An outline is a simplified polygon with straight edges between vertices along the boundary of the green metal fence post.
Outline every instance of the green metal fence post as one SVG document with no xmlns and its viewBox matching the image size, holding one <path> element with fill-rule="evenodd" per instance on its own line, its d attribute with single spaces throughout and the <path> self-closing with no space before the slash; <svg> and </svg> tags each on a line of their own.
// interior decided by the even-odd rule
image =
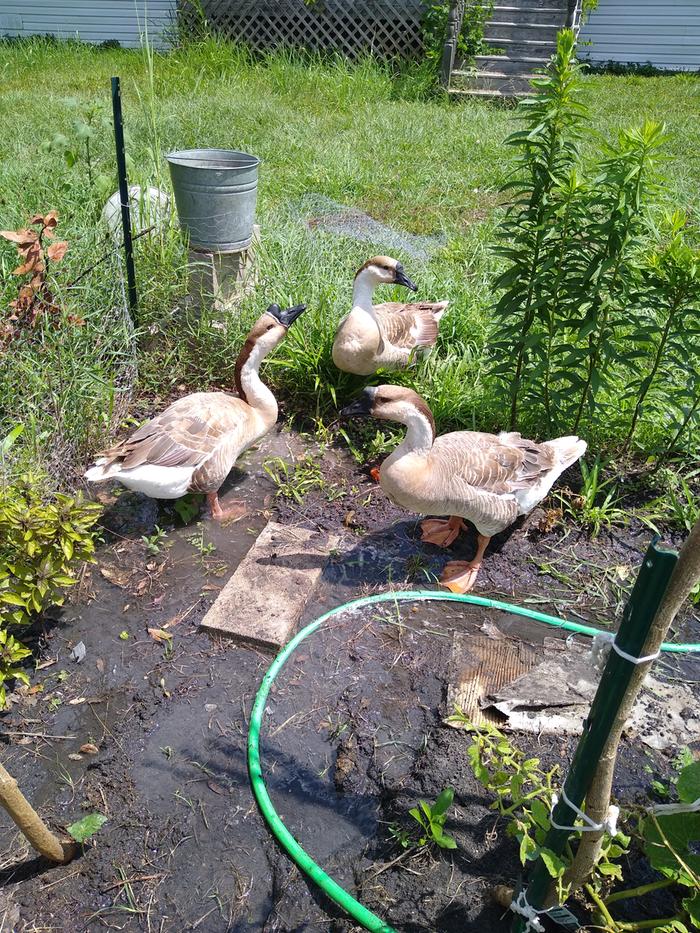
<svg viewBox="0 0 700 933">
<path fill-rule="evenodd" d="M 565 796 L 580 809 L 594 777 L 598 763 L 620 705 L 628 687 L 635 665 L 615 652 L 611 650 L 564 785 Z M 641 657 L 653 621 L 666 589 L 678 558 L 676 551 L 661 549 L 653 542 L 648 549 L 623 616 L 616 638 L 617 647 L 633 657 Z M 540 910 L 547 896 L 552 880 L 541 858 L 534 865 L 526 891 L 527 904 L 536 911 Z M 562 853 L 571 834 L 569 830 L 550 827 L 543 846 L 558 855 Z M 577 814 L 561 797 L 552 813 L 553 821 L 563 826 L 573 826 Z M 521 933 L 532 926 L 523 916 L 517 915 L 513 921 L 512 933 Z"/>
</svg>

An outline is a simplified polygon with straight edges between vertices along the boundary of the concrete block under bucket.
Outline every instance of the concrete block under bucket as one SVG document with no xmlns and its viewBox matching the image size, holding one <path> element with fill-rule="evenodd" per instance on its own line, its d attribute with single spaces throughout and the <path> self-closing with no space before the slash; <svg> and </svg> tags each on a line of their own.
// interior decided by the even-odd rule
<svg viewBox="0 0 700 933">
<path fill-rule="evenodd" d="M 245 250 L 230 252 L 208 251 L 190 248 L 188 256 L 189 272 L 189 296 L 196 306 L 212 308 L 218 311 L 227 311 L 232 309 L 240 300 L 253 291 L 257 283 L 258 273 L 256 250 L 260 240 L 260 229 L 256 224 L 253 229 L 253 237 L 250 246 Z"/>
<path fill-rule="evenodd" d="M 259 158 L 242 152 L 222 149 L 196 149 L 172 152 L 167 155 L 179 221 L 191 248 L 214 252 L 235 252 L 247 249 L 252 240 L 256 205 Z"/>
</svg>

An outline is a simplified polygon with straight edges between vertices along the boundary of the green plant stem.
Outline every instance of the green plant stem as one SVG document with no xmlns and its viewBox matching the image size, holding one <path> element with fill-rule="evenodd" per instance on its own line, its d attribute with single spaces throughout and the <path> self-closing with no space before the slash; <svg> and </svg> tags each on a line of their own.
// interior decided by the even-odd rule
<svg viewBox="0 0 700 933">
<path fill-rule="evenodd" d="M 544 183 L 534 187 L 530 200 L 530 208 L 537 203 L 536 226 L 537 231 L 534 251 L 529 270 L 529 283 L 521 332 L 517 347 L 517 359 L 515 372 L 511 385 L 510 428 L 512 431 L 517 425 L 518 394 L 525 360 L 526 338 L 535 318 L 536 310 L 532 305 L 534 294 L 537 268 L 545 230 Z M 552 168 L 559 136 L 559 127 L 558 122 L 551 127 L 546 166 L 544 177 L 551 187 Z"/>
<path fill-rule="evenodd" d="M 585 884 L 585 890 L 598 909 L 605 920 L 608 924 L 612 933 L 616 933 L 618 926 L 616 922 L 609 912 L 604 901 L 600 897 L 591 884 Z"/>
<path fill-rule="evenodd" d="M 552 421 L 550 391 L 551 367 L 551 361 L 555 329 L 554 322 L 554 312 L 560 297 L 560 290 L 565 268 L 565 254 L 569 244 L 569 228 L 571 205 L 570 199 L 566 206 L 558 260 L 557 274 L 552 293 L 552 306 L 549 316 L 547 346 L 545 362 L 545 373 L 543 389 L 543 400 L 547 422 L 547 428 L 551 427 Z"/>
<path fill-rule="evenodd" d="M 589 336 L 589 350 L 588 369 L 586 381 L 581 397 L 574 425 L 573 432 L 577 431 L 589 393 L 591 389 L 594 375 L 598 368 L 601 352 L 610 314 L 610 304 L 608 304 L 603 314 L 600 325 L 597 329 L 597 341 L 595 329 Z M 623 229 L 623 234 L 617 247 L 617 256 L 614 268 L 607 287 L 607 294 L 611 296 L 617 281 L 629 235 L 634 213 L 629 210 Z M 646 153 L 643 149 L 636 181 L 634 204 L 639 205 L 641 196 L 642 184 L 644 174 L 644 157 Z M 608 257 L 611 253 L 616 231 L 613 225 L 607 239 L 603 257 Z M 602 303 L 601 286 L 597 291 L 597 306 Z"/>
<path fill-rule="evenodd" d="M 623 453 L 627 452 L 633 436 L 642 408 L 645 399 L 655 378 L 663 357 L 670 331 L 676 315 L 685 297 L 685 293 L 681 292 L 677 296 L 670 309 L 660 340 L 649 377 L 648 383 L 644 391 L 640 393 L 635 406 L 628 434 L 623 447 Z"/>
<path fill-rule="evenodd" d="M 654 929 L 660 927 L 670 924 L 675 921 L 683 921 L 683 915 L 676 915 L 672 917 L 662 918 L 633 922 L 618 922 L 616 925 L 616 930 L 623 931 L 633 931 Z"/>
<path fill-rule="evenodd" d="M 609 304 L 602 316 L 599 328 L 590 334 L 588 339 L 589 343 L 588 366 L 586 382 L 584 386 L 572 431 L 577 432 L 586 402 L 591 391 L 594 374 L 598 371 L 601 349 L 609 318 L 610 308 Z M 612 276 L 608 286 L 608 292 L 610 295 L 617 282 L 617 278 L 622 259 L 624 247 L 626 243 L 629 227 L 629 221 L 625 229 L 625 234 L 619 247 L 619 252 Z M 608 255 L 610 242 L 612 238 L 611 232 L 604 255 Z M 599 291 L 598 298 L 598 305 L 601 301 Z"/>
<path fill-rule="evenodd" d="M 604 904 L 609 905 L 612 903 L 624 900 L 643 896 L 654 891 L 668 887 L 676 883 L 676 878 L 666 878 L 658 881 L 645 884 L 634 888 L 616 892 L 610 895 L 604 899 Z"/>
<path fill-rule="evenodd" d="M 695 399 L 692 406 L 686 415 L 680 427 L 670 442 L 661 456 L 656 466 L 656 470 L 668 459 L 678 441 L 700 406 L 700 392 Z"/>
</svg>

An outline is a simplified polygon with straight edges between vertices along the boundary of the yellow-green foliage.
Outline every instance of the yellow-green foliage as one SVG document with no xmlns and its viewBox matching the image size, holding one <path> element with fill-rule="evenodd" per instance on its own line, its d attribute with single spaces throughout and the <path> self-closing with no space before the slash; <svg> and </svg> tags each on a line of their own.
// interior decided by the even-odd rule
<svg viewBox="0 0 700 933">
<path fill-rule="evenodd" d="M 5 705 L 5 682 L 12 678 L 27 679 L 17 664 L 31 653 L 10 633 L 9 628 L 26 624 L 50 605 L 61 605 L 64 600 L 64 589 L 77 582 L 76 569 L 82 562 L 94 560 L 94 527 L 101 510 L 101 506 L 57 493 L 50 502 L 43 499 L 40 485 L 32 475 L 23 475 L 19 479 L 0 487 L 0 709 Z"/>
</svg>

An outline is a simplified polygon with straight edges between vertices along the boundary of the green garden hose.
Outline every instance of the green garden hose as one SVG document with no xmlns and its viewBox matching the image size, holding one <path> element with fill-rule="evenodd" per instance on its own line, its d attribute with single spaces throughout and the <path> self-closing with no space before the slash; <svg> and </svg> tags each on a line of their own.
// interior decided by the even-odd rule
<svg viewBox="0 0 700 933">
<path fill-rule="evenodd" d="M 548 624 L 567 631 L 592 636 L 599 634 L 600 629 L 561 619 L 527 608 L 469 594 L 457 594 L 449 592 L 416 590 L 381 593 L 347 602 L 328 611 L 301 630 L 279 653 L 266 673 L 256 695 L 252 711 L 248 737 L 248 767 L 254 795 L 262 813 L 272 832 L 286 852 L 304 873 L 318 885 L 323 892 L 366 929 L 378 933 L 396 933 L 390 926 L 365 907 L 322 870 L 290 833 L 272 804 L 263 778 L 260 751 L 260 732 L 270 689 L 279 672 L 300 643 L 332 617 L 346 611 L 384 602 L 437 600 L 460 602 L 503 611 Z M 684 644 L 664 643 L 661 649 L 666 652 L 685 653 L 700 653 L 700 644 Z"/>
</svg>

